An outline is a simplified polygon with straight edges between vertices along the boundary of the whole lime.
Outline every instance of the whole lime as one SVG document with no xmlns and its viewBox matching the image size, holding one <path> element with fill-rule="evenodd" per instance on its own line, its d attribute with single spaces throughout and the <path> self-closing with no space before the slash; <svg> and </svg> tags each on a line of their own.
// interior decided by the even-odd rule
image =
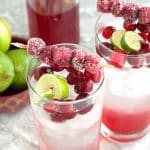
<svg viewBox="0 0 150 150">
<path fill-rule="evenodd" d="M 11 30 L 9 25 L 4 19 L 0 18 L 0 51 L 7 52 L 10 46 L 11 40 Z"/>
<path fill-rule="evenodd" d="M 15 74 L 15 76 L 13 81 L 10 87 L 10 89 L 14 90 L 15 91 L 19 91 L 23 90 L 27 87 L 26 80 L 26 71 L 28 63 L 30 59 L 30 55 L 28 55 L 26 50 L 24 49 L 13 49 L 15 50 L 10 50 L 8 53 L 8 55 L 12 61 L 14 66 Z"/>
<path fill-rule="evenodd" d="M 7 89 L 10 85 L 12 82 L 14 78 L 14 68 L 13 64 L 11 60 L 4 52 L 0 51 L 0 93 L 1 93 Z"/>
</svg>

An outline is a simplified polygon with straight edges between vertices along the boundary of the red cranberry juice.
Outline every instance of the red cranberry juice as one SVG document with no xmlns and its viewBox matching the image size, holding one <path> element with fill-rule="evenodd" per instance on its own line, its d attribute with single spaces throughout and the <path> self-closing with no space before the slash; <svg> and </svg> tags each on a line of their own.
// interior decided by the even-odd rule
<svg viewBox="0 0 150 150">
<path fill-rule="evenodd" d="M 46 0 L 48 6 L 46 7 L 49 8 L 49 11 L 47 9 L 45 13 L 44 10 L 38 9 L 37 6 L 34 10 L 32 7 L 34 4 L 31 6 L 29 2 L 27 0 L 27 9 L 28 13 L 29 27 L 30 37 L 40 37 L 48 44 L 67 43 L 79 43 L 79 4 L 71 4 L 71 6 L 67 6 L 70 8 L 66 8 L 66 10 L 59 11 L 59 13 L 53 14 L 52 6 L 49 4 L 53 3 L 52 0 Z M 48 11 L 48 15 L 47 12 L 47 10 Z M 42 15 L 41 13 L 42 10 Z M 52 15 L 51 13 L 52 11 Z"/>
<path fill-rule="evenodd" d="M 149 125 L 150 121 L 150 110 L 143 110 L 135 112 L 130 113 L 128 112 L 123 112 L 115 110 L 112 109 L 104 106 L 103 115 L 103 119 L 102 119 L 104 124 L 110 129 L 115 132 L 123 134 L 131 134 L 142 131 L 143 130 Z"/>
</svg>

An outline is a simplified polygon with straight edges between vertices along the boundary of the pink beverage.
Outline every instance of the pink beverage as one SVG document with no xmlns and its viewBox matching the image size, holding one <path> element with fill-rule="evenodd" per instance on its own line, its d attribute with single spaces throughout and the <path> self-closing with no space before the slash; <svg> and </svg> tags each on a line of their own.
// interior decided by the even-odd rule
<svg viewBox="0 0 150 150">
<path fill-rule="evenodd" d="M 47 44 L 53 44 L 70 42 L 71 43 L 79 43 L 80 30 L 79 27 L 79 4 L 78 0 L 27 0 L 27 8 L 29 25 L 30 37 L 40 37 L 45 40 Z"/>
<path fill-rule="evenodd" d="M 144 8 L 141 6 L 133 3 L 125 4 L 121 7 L 123 8 L 117 7 L 114 11 L 112 6 L 111 13 L 109 9 L 108 9 L 106 14 L 101 16 L 98 20 L 96 26 L 96 48 L 97 52 L 100 56 L 104 58 L 105 62 L 110 66 L 105 68 L 106 77 L 105 84 L 104 105 L 103 109 L 102 122 L 102 126 L 101 130 L 102 134 L 112 140 L 124 142 L 130 141 L 141 138 L 143 136 L 149 131 L 150 121 L 150 95 L 149 88 L 150 82 L 149 78 L 150 74 L 150 40 L 147 39 L 150 35 L 150 18 L 148 23 L 143 21 L 147 20 L 142 18 L 143 14 L 150 12 L 150 7 Z M 100 11 L 107 11 L 103 9 L 108 7 L 100 5 L 101 0 L 99 0 L 99 7 L 98 5 Z M 118 2 L 118 6 L 121 6 L 121 2 L 122 1 Z M 125 12 L 122 14 L 118 14 L 119 11 Z"/>
<path fill-rule="evenodd" d="M 103 71 L 99 65 L 99 57 L 94 54 L 90 54 L 86 53 L 84 48 L 74 44 L 59 44 L 45 47 L 44 49 L 39 49 L 39 52 L 36 48 L 33 53 L 33 43 L 32 39 L 28 41 L 29 48 L 28 52 L 33 54 L 31 55 L 38 55 L 38 58 L 33 58 L 29 64 L 28 73 L 27 77 L 30 94 L 30 99 L 35 121 L 40 150 L 99 150 L 100 134 L 100 130 L 103 94 L 103 90 L 102 86 L 103 80 Z M 93 66 L 96 69 L 93 73 Z M 40 45 L 41 46 L 43 42 L 41 42 Z M 56 56 L 58 57 L 51 57 Z"/>
</svg>

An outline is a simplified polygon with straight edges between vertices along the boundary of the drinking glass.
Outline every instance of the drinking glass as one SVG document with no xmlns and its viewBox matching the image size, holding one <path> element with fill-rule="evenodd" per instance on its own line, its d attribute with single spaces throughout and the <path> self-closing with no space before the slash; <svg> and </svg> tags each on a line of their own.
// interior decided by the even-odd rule
<svg viewBox="0 0 150 150">
<path fill-rule="evenodd" d="M 100 134 L 101 116 L 103 100 L 103 83 L 104 79 L 102 76 L 101 82 L 97 83 L 93 92 L 87 96 L 82 98 L 82 97 L 77 100 L 70 101 L 68 100 L 67 102 L 62 100 L 61 101 L 55 100 L 48 100 L 40 95 L 35 91 L 35 87 L 36 81 L 33 77 L 33 75 L 38 67 L 45 65 L 37 57 L 33 57 L 28 66 L 27 77 L 27 81 L 29 89 L 30 97 L 31 104 L 36 127 L 39 144 L 41 150 L 99 150 Z M 74 44 L 56 44 L 57 47 L 61 46 L 72 49 L 86 49 Z M 45 100 L 49 107 L 55 107 L 60 108 L 55 112 L 48 112 L 43 109 L 43 105 L 45 104 Z M 70 88 L 71 95 L 73 96 L 74 90 Z M 40 105 L 36 103 L 38 101 L 44 101 Z M 70 112 L 68 108 L 73 108 L 74 112 Z"/>
</svg>

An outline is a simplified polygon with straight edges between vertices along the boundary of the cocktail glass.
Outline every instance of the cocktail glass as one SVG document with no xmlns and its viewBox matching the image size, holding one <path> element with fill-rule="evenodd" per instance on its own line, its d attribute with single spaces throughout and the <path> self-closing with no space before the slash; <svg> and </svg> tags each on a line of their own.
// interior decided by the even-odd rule
<svg viewBox="0 0 150 150">
<path fill-rule="evenodd" d="M 89 95 L 83 98 L 76 100 L 72 101 L 68 100 L 67 102 L 62 100 L 61 101 L 53 100 L 49 100 L 48 103 L 49 107 L 53 108 L 57 107 L 62 108 L 57 112 L 48 112 L 43 109 L 43 106 L 46 100 L 45 98 L 40 95 L 36 92 L 34 87 L 36 82 L 33 77 L 35 70 L 40 66 L 46 65 L 39 60 L 40 59 L 35 57 L 30 61 L 27 73 L 27 81 L 29 89 L 31 105 L 33 110 L 33 114 L 35 122 L 39 144 L 41 150 L 98 150 L 99 148 L 100 132 L 101 116 L 103 100 L 103 76 L 99 83 L 95 87 L 94 91 Z M 66 47 L 72 49 L 86 49 L 74 44 L 58 44 L 57 47 L 62 47 L 60 46 Z M 37 101 L 43 101 L 43 104 L 38 104 Z M 74 92 L 70 87 L 71 94 L 72 96 Z M 73 112 L 68 108 L 73 108 Z M 70 95 L 69 99 L 73 99 Z"/>
<path fill-rule="evenodd" d="M 117 30 L 122 29 L 123 19 L 118 17 L 118 18 L 110 14 L 104 14 L 99 17 L 96 24 L 96 50 L 98 54 L 102 57 L 105 62 L 112 65 L 112 67 L 106 67 L 104 72 L 106 77 L 105 84 L 104 105 L 103 109 L 102 122 L 102 126 L 101 130 L 102 134 L 111 140 L 123 142 L 131 141 L 142 137 L 149 132 L 150 119 L 150 92 L 149 88 L 150 82 L 149 76 L 150 78 L 150 53 L 138 54 L 139 55 L 121 53 L 113 50 L 109 47 L 111 45 L 106 45 L 106 40 L 101 36 L 101 32 L 104 27 L 109 25 L 116 27 Z"/>
</svg>

